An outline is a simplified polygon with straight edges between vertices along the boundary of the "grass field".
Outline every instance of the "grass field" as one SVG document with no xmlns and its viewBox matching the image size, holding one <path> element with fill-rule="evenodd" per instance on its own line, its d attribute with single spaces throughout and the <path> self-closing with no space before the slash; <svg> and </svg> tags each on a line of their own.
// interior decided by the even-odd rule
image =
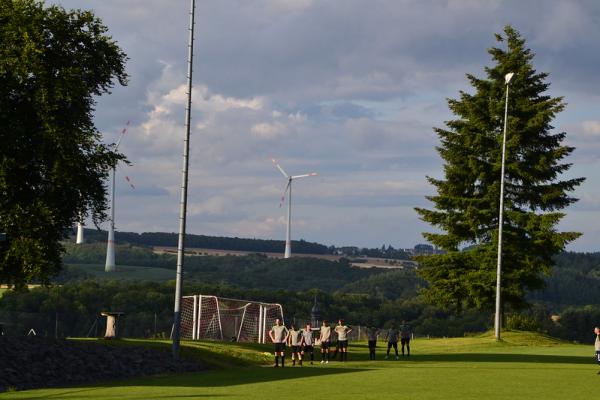
<svg viewBox="0 0 600 400">
<path fill-rule="evenodd" d="M 532 334 L 520 333 L 507 333 L 503 342 L 497 343 L 489 336 L 449 339 L 417 339 L 412 344 L 412 357 L 404 359 L 383 360 L 384 349 L 380 347 L 377 361 L 368 361 L 366 343 L 352 343 L 349 363 L 333 361 L 328 365 L 315 364 L 302 367 L 277 368 L 256 366 L 270 359 L 263 352 L 271 348 L 254 345 L 199 343 L 186 343 L 186 352 L 207 357 L 223 367 L 199 373 L 157 377 L 75 387 L 25 391 L 0 394 L 0 399 L 255 399 L 315 398 L 326 399 L 458 399 L 551 399 L 570 400 L 595 398 L 600 386 L 600 377 L 593 358 L 593 346 L 569 344 Z"/>
</svg>

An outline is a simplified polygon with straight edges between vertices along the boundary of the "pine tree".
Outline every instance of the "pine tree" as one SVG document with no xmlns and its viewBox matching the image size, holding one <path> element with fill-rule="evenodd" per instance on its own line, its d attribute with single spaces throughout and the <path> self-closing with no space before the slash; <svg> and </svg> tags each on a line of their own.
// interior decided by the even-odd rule
<svg viewBox="0 0 600 400">
<path fill-rule="evenodd" d="M 506 43 L 507 50 L 495 47 L 488 50 L 495 65 L 485 68 L 486 79 L 466 74 L 474 93 L 460 92 L 459 99 L 448 99 L 448 106 L 457 118 L 445 123 L 446 129 L 434 128 L 441 141 L 437 149 L 445 164 L 443 179 L 426 178 L 437 190 L 437 195 L 427 197 L 433 204 L 435 209 L 416 208 L 422 220 L 437 228 L 438 233 L 423 233 L 425 238 L 446 252 L 421 258 L 420 274 L 430 284 L 423 294 L 432 302 L 445 307 L 493 309 L 495 296 L 502 140 L 505 98 L 505 74 L 515 72 L 510 84 L 508 107 L 504 202 L 502 283 L 502 306 L 519 309 L 527 305 L 525 298 L 526 291 L 544 288 L 544 277 L 553 265 L 552 257 L 581 234 L 574 232 L 560 232 L 555 228 L 564 215 L 560 211 L 577 200 L 569 195 L 585 178 L 560 180 L 560 175 L 572 166 L 563 160 L 575 149 L 562 143 L 567 133 L 553 133 L 552 119 L 566 107 L 563 98 L 548 96 L 548 73 L 534 71 L 532 63 L 534 55 L 525 45 L 525 41 L 514 28 L 508 26 L 495 39 L 500 43 Z"/>
</svg>

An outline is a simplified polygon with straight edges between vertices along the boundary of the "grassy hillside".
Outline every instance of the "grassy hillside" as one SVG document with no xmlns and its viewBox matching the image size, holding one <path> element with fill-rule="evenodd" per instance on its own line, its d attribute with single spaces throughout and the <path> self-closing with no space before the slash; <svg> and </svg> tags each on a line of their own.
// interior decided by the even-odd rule
<svg viewBox="0 0 600 400">
<path fill-rule="evenodd" d="M 593 347 L 569 344 L 538 335 L 514 332 L 505 334 L 503 343 L 496 343 L 490 335 L 452 339 L 417 339 L 412 344 L 412 357 L 398 360 L 383 360 L 381 343 L 377 361 L 368 361 L 366 343 L 351 343 L 349 362 L 344 363 L 333 361 L 327 365 L 316 364 L 312 366 L 280 368 L 258 368 L 270 359 L 262 353 L 271 350 L 271 346 L 245 345 L 220 343 L 184 343 L 185 349 L 211 359 L 222 359 L 225 367 L 206 372 L 149 378 L 65 388 L 6 393 L 0 395 L 0 399 L 172 399 L 195 398 L 262 399 L 274 397 L 344 399 L 442 399 L 446 400 L 483 399 L 587 399 L 595 397 L 600 378 L 596 373 L 598 369 L 592 357 Z"/>
</svg>

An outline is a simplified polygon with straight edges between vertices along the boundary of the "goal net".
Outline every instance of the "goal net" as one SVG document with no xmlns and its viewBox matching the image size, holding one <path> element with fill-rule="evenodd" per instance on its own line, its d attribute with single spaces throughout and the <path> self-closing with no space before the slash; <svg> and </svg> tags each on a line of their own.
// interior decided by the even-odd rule
<svg viewBox="0 0 600 400">
<path fill-rule="evenodd" d="M 277 318 L 283 319 L 283 311 L 280 304 L 259 302 L 202 295 L 184 296 L 182 300 L 181 313 L 181 337 L 194 340 L 207 339 L 248 342 L 266 343 L 270 341 L 268 333 Z"/>
</svg>

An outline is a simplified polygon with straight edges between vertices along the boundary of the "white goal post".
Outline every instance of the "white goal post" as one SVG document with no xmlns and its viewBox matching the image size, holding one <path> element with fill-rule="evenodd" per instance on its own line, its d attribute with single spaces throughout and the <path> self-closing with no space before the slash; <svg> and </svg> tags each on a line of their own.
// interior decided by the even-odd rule
<svg viewBox="0 0 600 400">
<path fill-rule="evenodd" d="M 207 339 L 231 341 L 264 343 L 271 342 L 268 333 L 277 318 L 284 321 L 282 306 L 276 303 L 268 303 L 219 297 L 210 295 L 194 295 L 192 296 L 183 296 L 181 308 L 181 337 L 194 340 Z"/>
</svg>

